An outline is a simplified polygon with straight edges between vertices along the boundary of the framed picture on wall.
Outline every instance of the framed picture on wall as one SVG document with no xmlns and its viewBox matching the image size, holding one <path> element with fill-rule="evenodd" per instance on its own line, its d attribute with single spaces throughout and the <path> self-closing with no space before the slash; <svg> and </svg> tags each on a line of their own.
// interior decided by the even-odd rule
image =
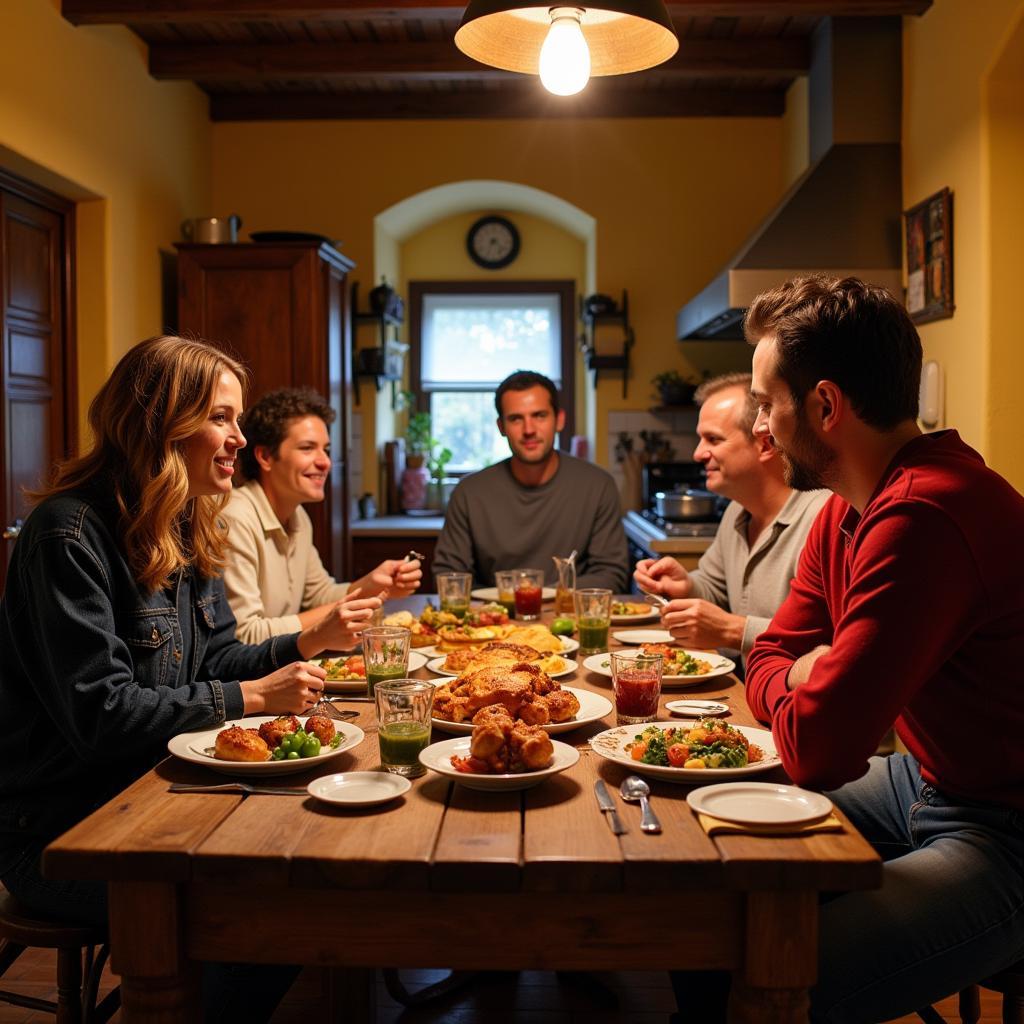
<svg viewBox="0 0 1024 1024">
<path fill-rule="evenodd" d="M 908 311 L 915 322 L 920 323 L 951 317 L 955 309 L 953 300 L 952 193 L 947 187 L 904 212 L 905 238 L 908 279 L 906 302 Z"/>
</svg>

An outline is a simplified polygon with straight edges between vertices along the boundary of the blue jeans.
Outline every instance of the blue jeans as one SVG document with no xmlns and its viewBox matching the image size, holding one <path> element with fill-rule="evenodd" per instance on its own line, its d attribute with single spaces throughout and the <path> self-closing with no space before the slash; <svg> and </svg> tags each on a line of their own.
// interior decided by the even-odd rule
<svg viewBox="0 0 1024 1024">
<path fill-rule="evenodd" d="M 910 1014 L 1024 958 L 1024 813 L 990 805 L 970 804 L 946 796 L 922 780 L 916 759 L 895 753 L 887 758 L 871 758 L 866 775 L 828 794 L 884 859 L 882 888 L 825 897 L 819 912 L 819 981 L 811 990 L 811 1019 L 817 1024 L 874 1024 Z M 699 1004 L 699 1019 L 711 1024 L 724 1021 L 730 975 L 723 972 L 672 973 L 672 983 L 685 1021 Z"/>
<path fill-rule="evenodd" d="M 881 889 L 843 894 L 824 902 L 820 911 L 819 982 L 811 991 L 812 1020 L 824 1024 L 868 1024 L 911 1013 L 1024 958 L 1024 812 L 967 802 L 946 796 L 921 779 L 916 759 L 896 753 L 887 758 L 871 758 L 868 773 L 829 795 L 885 860 Z"/>
</svg>

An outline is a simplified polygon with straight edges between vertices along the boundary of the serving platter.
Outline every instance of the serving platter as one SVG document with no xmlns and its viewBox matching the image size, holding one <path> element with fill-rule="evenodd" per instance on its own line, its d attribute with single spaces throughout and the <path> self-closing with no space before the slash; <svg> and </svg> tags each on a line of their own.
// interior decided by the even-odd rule
<svg viewBox="0 0 1024 1024">
<path fill-rule="evenodd" d="M 337 748 L 323 746 L 319 756 L 289 760 L 254 762 L 239 762 L 216 759 L 212 753 L 217 735 L 224 729 L 237 725 L 247 729 L 256 728 L 266 722 L 274 721 L 278 716 L 266 716 L 255 716 L 231 720 L 216 728 L 182 733 L 170 739 L 167 745 L 168 752 L 182 760 L 201 765 L 223 774 L 246 776 L 267 776 L 292 774 L 316 767 L 355 747 L 364 740 L 365 734 L 359 727 L 346 722 L 331 720 L 342 739 Z M 297 716 L 303 725 L 305 716 Z"/>
<path fill-rule="evenodd" d="M 438 675 L 454 677 L 458 676 L 461 670 L 455 670 L 445 669 L 443 666 L 447 656 L 441 655 L 427 662 L 426 666 L 428 670 Z M 560 678 L 575 672 L 578 666 L 577 661 L 557 655 L 565 662 L 565 667 L 559 671 L 546 673 L 551 679 Z"/>
<path fill-rule="evenodd" d="M 419 760 L 427 768 L 459 783 L 467 788 L 485 791 L 505 791 L 531 788 L 551 776 L 562 772 L 576 764 L 580 755 L 574 747 L 556 740 L 552 741 L 554 753 L 551 764 L 546 768 L 531 772 L 488 775 L 460 772 L 451 765 L 451 756 L 466 757 L 470 755 L 470 737 L 460 737 L 433 743 L 420 752 Z"/>
<path fill-rule="evenodd" d="M 684 728 L 686 723 L 654 722 L 629 726 L 619 726 L 605 731 L 591 738 L 591 747 L 599 756 L 639 774 L 674 782 L 691 784 L 695 781 L 706 781 L 710 779 L 731 779 L 744 777 L 778 767 L 781 763 L 770 731 L 760 728 L 744 726 L 733 726 L 751 742 L 764 750 L 764 757 L 761 761 L 738 768 L 675 768 L 670 766 L 652 765 L 633 759 L 626 747 L 637 735 L 650 726 L 654 726 L 662 730 Z"/>
<path fill-rule="evenodd" d="M 542 726 L 550 735 L 566 732 L 601 719 L 610 714 L 613 708 L 611 701 L 602 695 L 592 691 L 566 686 L 562 686 L 563 690 L 573 693 L 580 702 L 580 709 L 574 718 L 566 722 L 548 723 Z M 472 734 L 473 722 L 452 722 L 434 717 L 432 721 L 434 727 L 440 731 L 459 734 Z"/>
<path fill-rule="evenodd" d="M 667 690 L 683 686 L 690 687 L 732 672 L 735 668 L 735 664 L 732 660 L 713 652 L 687 650 L 688 654 L 711 663 L 712 669 L 708 673 L 687 675 L 671 674 L 662 674 L 662 688 Z M 589 656 L 583 661 L 583 668 L 611 679 L 610 655 L 606 652 Z M 628 657 L 638 657 L 642 652 L 638 650 L 616 651 Z"/>
</svg>

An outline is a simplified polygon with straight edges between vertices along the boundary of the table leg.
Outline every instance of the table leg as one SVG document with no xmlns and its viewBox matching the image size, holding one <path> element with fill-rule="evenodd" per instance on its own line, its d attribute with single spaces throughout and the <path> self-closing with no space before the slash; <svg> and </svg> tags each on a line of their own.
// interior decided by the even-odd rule
<svg viewBox="0 0 1024 1024">
<path fill-rule="evenodd" d="M 733 976 L 728 1012 L 729 1024 L 807 1024 L 809 1008 L 808 989 L 817 978 L 818 930 L 818 892 L 749 892 L 746 903 L 746 933 L 743 965 Z"/>
<path fill-rule="evenodd" d="M 328 1021 L 332 1024 L 373 1024 L 376 1019 L 376 972 L 372 969 L 362 968 L 336 967 L 330 969 L 328 979 Z"/>
<path fill-rule="evenodd" d="M 186 960 L 182 943 L 183 930 L 180 909 L 180 895 L 176 887 L 168 884 L 133 882 L 112 882 L 109 887 L 111 969 L 121 976 L 122 1020 L 127 1024 L 193 1024 L 202 1017 L 199 1009 L 200 965 Z"/>
</svg>

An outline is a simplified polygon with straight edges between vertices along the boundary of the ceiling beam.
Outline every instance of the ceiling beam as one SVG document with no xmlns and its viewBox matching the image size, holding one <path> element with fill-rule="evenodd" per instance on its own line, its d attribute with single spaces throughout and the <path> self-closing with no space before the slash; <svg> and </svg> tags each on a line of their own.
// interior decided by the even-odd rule
<svg viewBox="0 0 1024 1024">
<path fill-rule="evenodd" d="M 328 44 L 306 43 L 266 44 L 152 44 L 149 53 L 149 72 L 157 79 L 200 80 L 204 82 L 321 79 L 327 77 L 420 78 L 424 80 L 481 80 L 519 77 L 486 66 L 463 55 L 450 40 L 435 41 L 364 44 Z M 807 39 L 747 37 L 723 40 L 683 40 L 677 55 L 657 68 L 682 75 L 726 75 L 730 77 L 776 75 L 796 76 L 807 72 L 810 58 Z"/>
<path fill-rule="evenodd" d="M 699 90 L 647 91 L 609 87 L 595 80 L 579 96 L 558 98 L 545 93 L 539 86 L 472 93 L 442 93 L 430 91 L 364 94 L 284 93 L 265 94 L 216 94 L 210 97 L 210 116 L 213 121 L 415 119 L 481 119 L 510 118 L 535 120 L 544 118 L 629 117 L 777 117 L 785 111 L 785 93 L 776 91 L 721 91 Z"/>
<path fill-rule="evenodd" d="M 337 20 L 404 20 L 424 18 L 456 21 L 462 16 L 466 0 L 365 0 L 61 0 L 64 18 L 75 24 L 232 21 Z M 848 16 L 921 15 L 931 6 L 932 0 L 671 0 L 667 5 L 672 17 L 677 20 L 693 17 L 800 16 Z"/>
</svg>

